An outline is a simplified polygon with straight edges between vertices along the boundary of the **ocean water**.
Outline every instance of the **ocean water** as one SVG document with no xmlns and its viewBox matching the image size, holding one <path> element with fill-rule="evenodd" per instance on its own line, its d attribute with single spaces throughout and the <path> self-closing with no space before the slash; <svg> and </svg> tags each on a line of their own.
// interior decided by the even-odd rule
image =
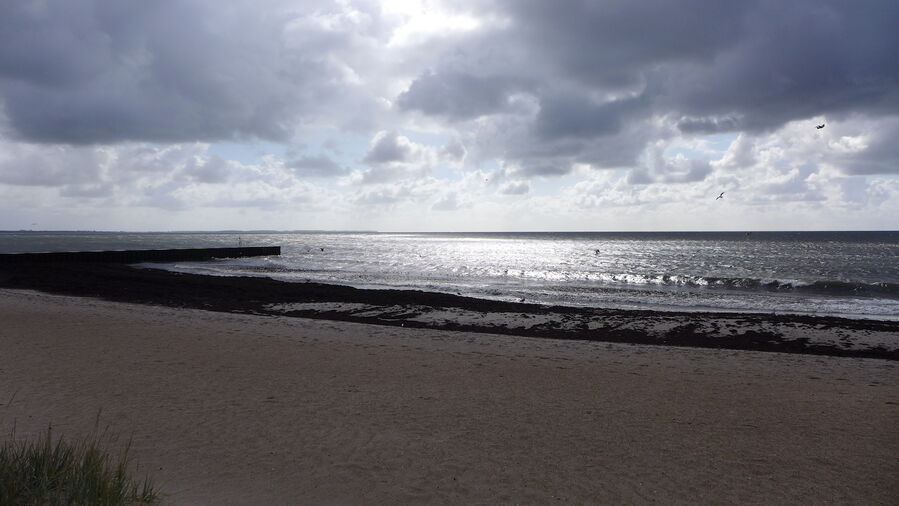
<svg viewBox="0 0 899 506">
<path fill-rule="evenodd" d="M 78 233 L 0 232 L 0 252 L 235 246 L 239 245 L 282 245 L 282 256 L 154 265 L 174 271 L 227 276 L 265 276 L 292 282 L 314 281 L 363 287 L 420 289 L 494 299 L 577 306 L 680 311 L 724 311 L 809 314 L 899 320 L 899 232 L 749 232 L 615 233 L 119 233 Z"/>
</svg>

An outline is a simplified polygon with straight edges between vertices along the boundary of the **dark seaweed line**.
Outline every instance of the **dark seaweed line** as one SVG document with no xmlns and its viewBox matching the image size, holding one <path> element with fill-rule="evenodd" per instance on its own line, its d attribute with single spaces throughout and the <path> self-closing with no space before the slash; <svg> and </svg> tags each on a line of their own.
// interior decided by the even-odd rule
<svg viewBox="0 0 899 506">
<path fill-rule="evenodd" d="M 486 300 L 439 293 L 404 290 L 363 290 L 345 286 L 314 283 L 288 283 L 260 277 L 224 277 L 184 274 L 154 269 L 140 269 L 118 264 L 85 264 L 44 263 L 0 266 L 0 287 L 37 290 L 55 294 L 96 297 L 112 301 L 252 314 L 283 315 L 267 308 L 271 303 L 344 302 L 369 304 L 379 306 L 426 306 L 436 308 L 455 308 L 481 312 L 512 312 L 536 315 L 551 313 L 582 316 L 586 318 L 612 318 L 636 321 L 650 317 L 680 318 L 686 323 L 659 338 L 642 331 L 609 327 L 592 330 L 584 329 L 566 330 L 544 325 L 526 329 L 479 326 L 454 323 L 432 325 L 407 319 L 388 319 L 376 317 L 359 317 L 345 312 L 296 312 L 296 316 L 374 324 L 550 338 L 609 342 L 749 350 L 899 360 L 899 352 L 878 347 L 865 350 L 850 350 L 796 340 L 786 340 L 774 333 L 748 332 L 736 337 L 701 331 L 696 323 L 711 318 L 738 323 L 753 322 L 787 326 L 800 324 L 825 330 L 829 328 L 899 333 L 899 322 L 843 319 L 834 317 L 716 313 L 703 314 L 559 307 Z"/>
</svg>

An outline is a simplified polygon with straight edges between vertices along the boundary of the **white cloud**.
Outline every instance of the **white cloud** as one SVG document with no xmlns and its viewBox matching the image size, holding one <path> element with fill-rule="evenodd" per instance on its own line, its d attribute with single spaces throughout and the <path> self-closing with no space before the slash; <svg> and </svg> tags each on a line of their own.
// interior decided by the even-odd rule
<svg viewBox="0 0 899 506">
<path fill-rule="evenodd" d="M 362 161 L 367 164 L 374 165 L 415 165 L 422 166 L 434 164 L 437 157 L 434 149 L 425 145 L 416 143 L 395 131 L 380 131 L 373 138 L 368 151 Z"/>
</svg>

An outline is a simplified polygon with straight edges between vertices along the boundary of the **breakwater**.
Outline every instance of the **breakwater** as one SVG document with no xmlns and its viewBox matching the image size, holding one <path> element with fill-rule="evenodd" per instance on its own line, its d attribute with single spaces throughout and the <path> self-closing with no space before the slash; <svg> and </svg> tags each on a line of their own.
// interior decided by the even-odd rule
<svg viewBox="0 0 899 506">
<path fill-rule="evenodd" d="M 98 251 L 62 252 L 27 253 L 0 254 L 0 263 L 66 262 L 136 263 L 147 262 L 200 261 L 218 258 L 232 258 L 280 255 L 280 246 L 263 247 L 200 248 L 176 249 L 122 250 Z"/>
</svg>

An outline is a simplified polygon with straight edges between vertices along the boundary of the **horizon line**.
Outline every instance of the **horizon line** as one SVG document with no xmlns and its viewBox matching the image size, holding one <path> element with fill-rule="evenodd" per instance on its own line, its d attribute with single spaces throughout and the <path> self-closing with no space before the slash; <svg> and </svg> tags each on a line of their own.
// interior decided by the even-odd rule
<svg viewBox="0 0 899 506">
<path fill-rule="evenodd" d="M 899 232 L 899 229 L 777 229 L 759 230 L 737 229 L 725 230 L 504 230 L 445 230 L 419 231 L 401 230 L 389 231 L 358 229 L 291 229 L 287 230 L 269 229 L 234 229 L 212 230 L 193 229 L 183 230 L 105 230 L 71 229 L 43 230 L 29 229 L 18 229 L 14 230 L 0 230 L 0 234 L 31 233 L 63 233 L 126 234 L 271 234 L 325 233 L 346 234 L 354 233 L 377 234 L 551 234 L 618 233 L 816 233 L 839 232 Z"/>
</svg>

